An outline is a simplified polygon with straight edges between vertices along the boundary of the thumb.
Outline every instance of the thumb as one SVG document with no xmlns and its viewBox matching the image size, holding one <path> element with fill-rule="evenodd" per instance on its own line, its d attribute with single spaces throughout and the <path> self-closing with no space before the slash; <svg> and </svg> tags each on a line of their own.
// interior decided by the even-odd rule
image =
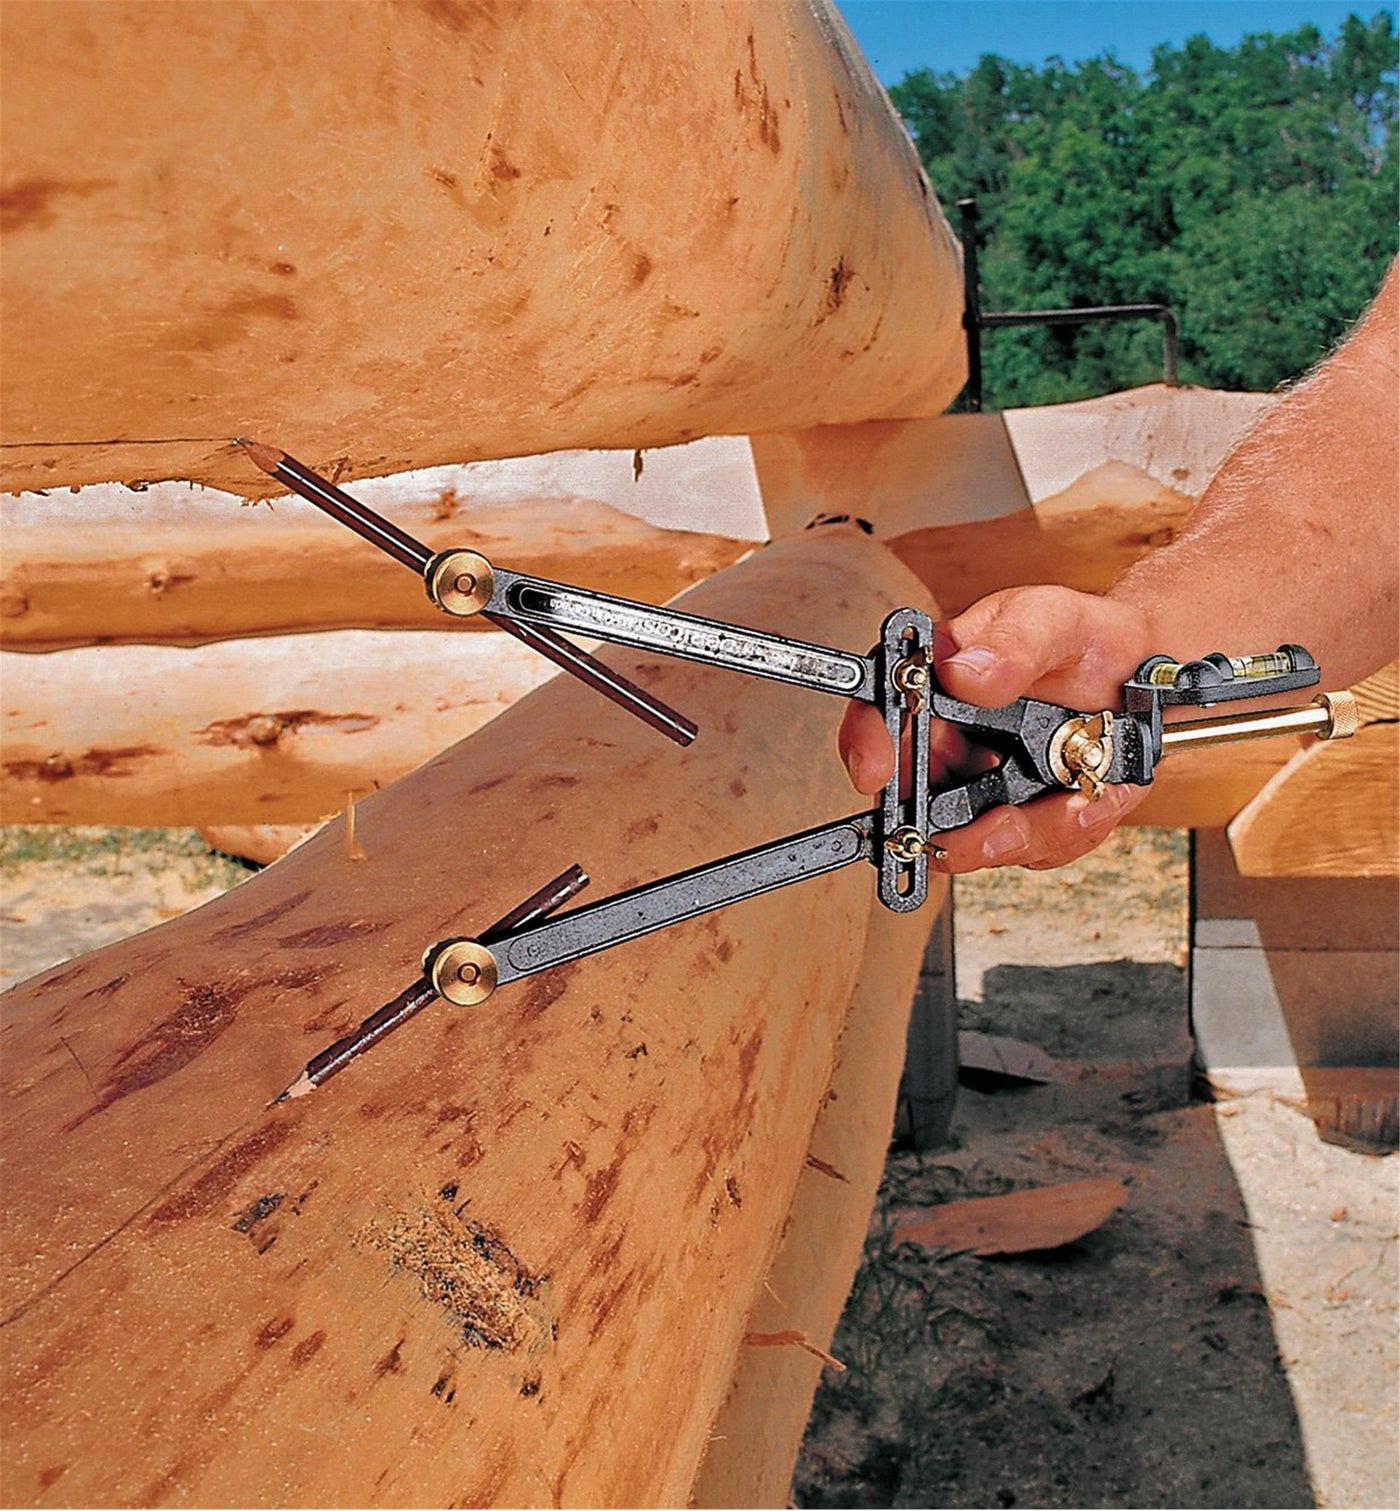
<svg viewBox="0 0 1400 1511">
<path fill-rule="evenodd" d="M 1082 707 L 1108 706 L 1147 653 L 1148 628 L 1144 614 L 1130 606 L 1066 588 L 1048 586 L 1006 589 L 982 599 L 946 626 L 946 637 L 956 647 L 937 664 L 940 683 L 951 696 L 984 707 L 996 707 L 1028 695 Z"/>
</svg>

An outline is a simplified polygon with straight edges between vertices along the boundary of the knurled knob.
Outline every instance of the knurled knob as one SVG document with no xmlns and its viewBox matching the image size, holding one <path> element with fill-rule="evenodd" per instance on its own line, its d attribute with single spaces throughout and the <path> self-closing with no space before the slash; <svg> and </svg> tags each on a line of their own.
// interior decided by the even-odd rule
<svg viewBox="0 0 1400 1511">
<path fill-rule="evenodd" d="M 1359 710 L 1356 698 L 1348 691 L 1321 694 L 1314 702 L 1327 710 L 1330 720 L 1326 733 L 1322 737 L 1329 740 L 1348 738 L 1356 734 L 1359 727 Z"/>
</svg>

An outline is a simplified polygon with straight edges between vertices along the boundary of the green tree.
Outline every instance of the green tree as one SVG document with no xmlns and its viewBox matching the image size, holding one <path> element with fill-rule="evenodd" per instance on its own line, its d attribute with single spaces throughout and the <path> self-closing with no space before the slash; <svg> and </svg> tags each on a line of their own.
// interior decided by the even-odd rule
<svg viewBox="0 0 1400 1511">
<path fill-rule="evenodd" d="M 1149 301 L 1171 304 L 1182 323 L 1182 378 L 1209 386 L 1269 389 L 1305 371 L 1335 343 L 1372 296 L 1397 243 L 1396 37 L 1393 16 L 1381 11 L 1368 23 L 1352 15 L 1330 40 L 1312 25 L 1284 35 L 1256 35 L 1227 50 L 1202 37 L 1156 51 L 1146 77 L 1106 56 L 1069 66 L 1057 57 L 1031 69 L 988 55 L 964 76 L 913 72 L 890 92 L 951 215 L 957 198 L 976 196 L 981 208 L 981 269 L 984 309 L 1023 309 Z M 983 339 L 987 401 L 1000 406 L 1061 401 L 1160 378 L 1160 331 L 1150 322 L 994 332 Z"/>
</svg>

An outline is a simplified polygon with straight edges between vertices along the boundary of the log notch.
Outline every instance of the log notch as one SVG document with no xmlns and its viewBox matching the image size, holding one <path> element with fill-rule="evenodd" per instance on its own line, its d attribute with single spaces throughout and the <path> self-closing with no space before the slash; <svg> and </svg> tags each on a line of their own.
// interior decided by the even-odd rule
<svg viewBox="0 0 1400 1511">
<path fill-rule="evenodd" d="M 1046 582 L 1102 593 L 1141 556 L 1172 542 L 1228 450 L 1272 403 L 1272 397 L 1153 386 L 1080 403 L 981 415 L 954 415 L 822 429 L 754 439 L 755 464 L 774 533 L 795 530 L 818 512 L 860 513 L 952 615 L 1000 588 Z M 1128 822 L 1181 828 L 1217 828 L 1226 825 L 1309 741 L 1288 736 L 1177 754 L 1162 766 L 1150 796 Z"/>
<path fill-rule="evenodd" d="M 777 537 L 801 528 L 814 514 L 859 511 L 914 572 L 936 588 L 941 606 L 953 614 L 992 590 L 1047 581 L 1090 591 L 1103 591 L 1140 556 L 1171 541 L 1230 448 L 1274 402 L 1272 396 L 1150 386 L 1077 403 L 975 415 L 956 415 L 825 428 L 753 439 L 754 462 L 772 532 Z"/>
<path fill-rule="evenodd" d="M 199 912 L 55 970 L 8 994 L 4 1044 L 6 1491 L 18 1504 L 685 1504 L 784 1226 L 853 997 L 902 1023 L 904 1001 L 859 986 L 874 884 L 864 869 L 806 883 L 501 991 L 478 1011 L 431 1010 L 309 1098 L 268 1107 L 309 1056 L 408 982 L 425 940 L 485 923 L 574 858 L 588 866 L 599 894 L 849 811 L 852 797 L 832 747 L 840 700 L 672 662 L 619 654 L 618 663 L 701 721 L 702 739 L 682 753 L 563 678 L 359 809 L 364 862 L 346 861 L 336 826 Z M 876 542 L 836 529 L 771 548 L 694 591 L 694 610 L 863 649 L 888 608 L 922 598 L 917 585 Z M 878 929 L 878 972 L 887 982 L 914 973 L 932 911 L 928 910 Z M 854 1253 L 867 1210 L 846 1208 L 838 1249 Z M 871 1101 L 888 1098 L 889 1062 Z"/>
<path fill-rule="evenodd" d="M 134 0 L 76 0 L 3 8 L 5 195 L 3 279 L 5 489 L 171 477 L 259 492 L 227 438 L 258 434 L 345 478 L 574 447 L 655 446 L 707 435 L 938 413 L 964 380 L 958 249 L 897 118 L 828 1 L 554 4 L 550 0 L 288 5 L 262 0 L 185 8 L 176 27 L 166 6 Z"/>
</svg>

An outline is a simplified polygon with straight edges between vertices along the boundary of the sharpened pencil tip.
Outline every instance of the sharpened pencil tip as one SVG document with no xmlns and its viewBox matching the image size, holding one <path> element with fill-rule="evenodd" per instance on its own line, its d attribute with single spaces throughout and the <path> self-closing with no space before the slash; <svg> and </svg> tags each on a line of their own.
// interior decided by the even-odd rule
<svg viewBox="0 0 1400 1511">
<path fill-rule="evenodd" d="M 275 1100 L 274 1105 L 279 1104 L 285 1101 L 299 1098 L 309 1094 L 316 1089 L 316 1083 L 305 1070 L 295 1082 L 280 1094 Z"/>
<path fill-rule="evenodd" d="M 285 458 L 286 454 L 281 450 L 247 438 L 235 438 L 234 443 L 239 446 L 260 469 L 270 474 L 274 473 L 277 467 Z"/>
</svg>

